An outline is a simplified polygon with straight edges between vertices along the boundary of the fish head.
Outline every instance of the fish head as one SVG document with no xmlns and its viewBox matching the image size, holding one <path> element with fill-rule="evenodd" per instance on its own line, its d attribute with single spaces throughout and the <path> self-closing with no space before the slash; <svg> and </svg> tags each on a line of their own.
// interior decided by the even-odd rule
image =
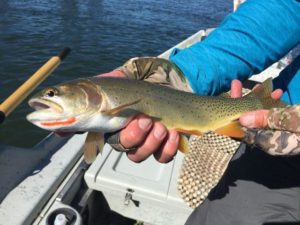
<svg viewBox="0 0 300 225">
<path fill-rule="evenodd" d="M 67 132 L 85 131 L 85 128 L 93 116 L 101 109 L 102 97 L 96 85 L 89 81 L 84 79 L 49 87 L 41 91 L 31 98 L 28 103 L 35 111 L 27 115 L 27 120 L 37 126 L 44 129 L 52 131 L 69 131 Z"/>
</svg>

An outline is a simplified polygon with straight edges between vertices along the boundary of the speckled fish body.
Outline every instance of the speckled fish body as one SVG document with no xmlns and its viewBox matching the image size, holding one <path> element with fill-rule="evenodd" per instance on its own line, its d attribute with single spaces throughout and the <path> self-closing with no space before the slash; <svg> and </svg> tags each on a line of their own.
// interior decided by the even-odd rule
<svg viewBox="0 0 300 225">
<path fill-rule="evenodd" d="M 183 130 L 193 130 L 203 132 L 216 130 L 229 122 L 238 118 L 244 112 L 265 108 L 263 100 L 254 95 L 250 95 L 236 99 L 219 96 L 214 97 L 206 96 L 199 96 L 195 94 L 180 91 L 142 81 L 115 78 L 97 77 L 81 79 L 48 88 L 39 93 L 28 102 L 32 107 L 39 110 L 28 115 L 27 119 L 37 125 L 45 129 L 51 130 L 70 131 L 92 131 L 103 132 L 114 131 L 119 129 L 126 124 L 126 120 L 137 113 L 143 113 L 160 120 L 169 128 L 177 128 Z M 118 120 L 108 120 L 112 123 L 104 124 L 93 124 L 92 117 L 97 117 L 94 122 L 101 122 L 101 117 L 108 119 L 118 118 Z M 128 104 L 128 105 L 112 116 L 111 117 L 109 111 L 115 108 Z"/>
<path fill-rule="evenodd" d="M 164 87 L 141 81 L 122 79 L 123 80 L 91 78 L 91 81 L 100 87 L 106 99 L 105 101 L 110 103 L 111 108 L 117 107 L 121 105 L 131 103 L 137 101 L 139 102 L 128 107 L 134 111 L 143 113 L 160 120 L 169 128 L 182 129 L 180 130 L 206 132 L 214 130 L 233 120 L 237 119 L 242 113 L 253 110 L 263 108 L 263 105 L 260 99 L 251 96 L 243 98 L 235 99 L 223 97 L 212 97 L 200 96 L 190 93 L 180 91 L 166 87 Z"/>
<path fill-rule="evenodd" d="M 170 129 L 175 129 L 183 133 L 200 135 L 206 132 L 212 131 L 233 137 L 242 137 L 243 131 L 238 126 L 230 126 L 243 113 L 249 111 L 258 109 L 274 107 L 278 103 L 270 98 L 270 80 L 263 84 L 260 89 L 244 97 L 237 99 L 228 98 L 220 96 L 212 97 L 199 96 L 195 94 L 180 91 L 166 87 L 142 81 L 118 78 L 98 77 L 89 78 L 76 80 L 45 89 L 30 99 L 29 103 L 36 111 L 28 115 L 27 119 L 34 124 L 44 129 L 55 131 L 64 131 L 71 132 L 86 131 L 94 134 L 87 139 L 91 143 L 96 143 L 101 139 L 94 141 L 97 136 L 95 133 L 100 133 L 102 134 L 116 131 L 124 127 L 132 117 L 139 113 L 146 114 L 162 122 Z M 91 148 L 96 148 L 93 144 Z"/>
</svg>

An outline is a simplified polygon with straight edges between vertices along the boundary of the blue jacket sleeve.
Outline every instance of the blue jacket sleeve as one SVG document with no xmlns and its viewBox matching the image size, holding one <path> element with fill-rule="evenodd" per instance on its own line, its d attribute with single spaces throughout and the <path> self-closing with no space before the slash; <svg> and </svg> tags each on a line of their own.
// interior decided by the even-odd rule
<svg viewBox="0 0 300 225">
<path fill-rule="evenodd" d="M 197 43 L 186 49 L 181 50 L 175 49 L 170 56 L 170 60 L 174 62 L 182 71 L 189 81 L 194 91 L 201 95 L 214 95 L 230 88 L 230 81 L 234 79 L 244 80 L 248 78 L 253 74 L 261 71 L 284 56 L 290 50 L 300 42 L 300 0 L 249 0 L 242 4 L 236 12 L 228 15 L 220 26 L 216 29 L 202 42 Z"/>
</svg>

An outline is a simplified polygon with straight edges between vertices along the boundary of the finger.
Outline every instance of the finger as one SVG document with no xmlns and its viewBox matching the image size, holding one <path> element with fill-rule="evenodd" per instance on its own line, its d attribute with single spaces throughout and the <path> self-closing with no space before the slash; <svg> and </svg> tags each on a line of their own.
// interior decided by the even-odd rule
<svg viewBox="0 0 300 225">
<path fill-rule="evenodd" d="M 148 117 L 144 115 L 139 115 L 129 123 L 124 129 L 120 131 L 120 144 L 126 148 L 130 148 L 135 147 L 143 143 L 153 124 L 152 120 Z"/>
<path fill-rule="evenodd" d="M 166 163 L 172 160 L 176 154 L 177 152 L 179 141 L 179 135 L 177 131 L 173 130 L 171 131 L 170 131 L 167 139 L 163 145 L 161 146 L 160 150 L 156 151 L 154 154 L 154 156 L 158 162 L 162 163 Z"/>
<path fill-rule="evenodd" d="M 270 111 L 266 110 L 259 110 L 257 111 L 249 112 L 242 115 L 239 119 L 241 125 L 250 128 L 266 128 L 268 124 L 267 120 L 268 112 Z"/>
<path fill-rule="evenodd" d="M 157 149 L 158 150 L 164 141 L 165 137 L 166 137 L 168 132 L 164 125 L 163 124 L 159 122 L 155 122 L 152 129 L 147 137 L 144 142 L 137 150 L 128 152 L 128 155 L 127 153 L 129 159 L 135 162 L 140 162 L 144 160 L 154 153 Z"/>
<path fill-rule="evenodd" d="M 255 84 L 255 85 L 252 89 L 252 91 L 260 87 L 262 84 Z"/>
<path fill-rule="evenodd" d="M 281 89 L 277 89 L 275 90 L 271 93 L 271 97 L 275 100 L 279 100 L 282 96 L 283 95 L 283 91 Z"/>
<path fill-rule="evenodd" d="M 118 70 L 114 70 L 110 72 L 97 75 L 95 76 L 98 77 L 126 77 L 124 73 Z"/>
<path fill-rule="evenodd" d="M 231 83 L 231 90 L 230 94 L 232 98 L 238 98 L 242 97 L 242 85 L 241 81 L 237 80 L 233 80 Z"/>
</svg>

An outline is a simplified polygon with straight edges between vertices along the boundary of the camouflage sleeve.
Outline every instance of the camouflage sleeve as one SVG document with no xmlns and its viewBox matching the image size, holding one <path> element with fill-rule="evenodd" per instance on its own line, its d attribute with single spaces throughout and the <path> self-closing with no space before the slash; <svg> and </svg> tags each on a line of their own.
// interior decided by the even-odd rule
<svg viewBox="0 0 300 225">
<path fill-rule="evenodd" d="M 268 116 L 268 127 L 271 129 L 279 130 L 288 131 L 295 133 L 296 133 L 300 132 L 300 105 L 295 105 L 291 106 L 287 106 L 284 108 L 275 108 L 270 110 Z"/>
<path fill-rule="evenodd" d="M 246 136 L 244 141 L 249 144 L 253 144 L 259 147 L 263 150 L 269 154 L 274 155 L 287 155 L 285 156 L 300 154 L 300 105 L 295 105 L 293 106 L 288 106 L 284 108 L 273 109 L 269 110 L 268 119 L 267 117 L 269 130 L 251 129 L 246 129 Z"/>
<path fill-rule="evenodd" d="M 122 71 L 128 78 L 133 79 L 144 80 L 152 83 L 156 83 L 162 85 L 167 86 L 178 89 L 183 91 L 192 92 L 192 90 L 188 82 L 183 74 L 175 64 L 170 61 L 166 59 L 154 57 L 136 57 L 129 60 L 122 66 L 116 69 Z"/>
</svg>

